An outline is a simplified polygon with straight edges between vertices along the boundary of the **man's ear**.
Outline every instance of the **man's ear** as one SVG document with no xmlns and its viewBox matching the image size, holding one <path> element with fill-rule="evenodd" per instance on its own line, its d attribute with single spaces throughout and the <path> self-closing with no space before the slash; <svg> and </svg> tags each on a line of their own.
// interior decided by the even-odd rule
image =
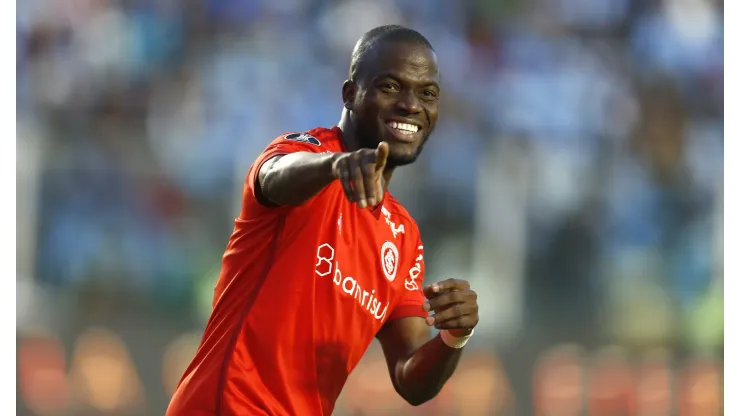
<svg viewBox="0 0 740 416">
<path fill-rule="evenodd" d="M 358 88 L 356 83 L 350 80 L 346 80 L 343 85 L 342 90 L 342 95 L 343 105 L 345 109 L 349 110 L 353 110 Z"/>
</svg>

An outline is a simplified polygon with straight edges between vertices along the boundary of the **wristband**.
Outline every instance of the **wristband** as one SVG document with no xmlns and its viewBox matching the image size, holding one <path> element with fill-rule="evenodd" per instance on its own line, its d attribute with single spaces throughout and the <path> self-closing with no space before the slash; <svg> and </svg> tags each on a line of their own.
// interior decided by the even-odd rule
<svg viewBox="0 0 740 416">
<path fill-rule="evenodd" d="M 469 335 L 461 337 L 456 337 L 452 335 L 448 330 L 444 330 L 440 331 L 440 335 L 441 339 L 445 344 L 451 348 L 456 349 L 460 349 L 464 347 L 468 341 L 472 336 L 474 332 L 474 328 Z"/>
</svg>

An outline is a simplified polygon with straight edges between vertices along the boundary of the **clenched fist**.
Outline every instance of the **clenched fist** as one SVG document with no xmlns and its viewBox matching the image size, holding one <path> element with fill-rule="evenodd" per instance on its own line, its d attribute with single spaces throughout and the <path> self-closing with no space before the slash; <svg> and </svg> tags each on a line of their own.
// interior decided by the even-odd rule
<svg viewBox="0 0 740 416">
<path fill-rule="evenodd" d="M 436 328 L 449 330 L 452 335 L 460 337 L 470 334 L 479 321 L 478 312 L 477 295 L 475 291 L 471 290 L 469 282 L 453 278 L 424 287 L 424 293 L 427 301 L 424 305 L 424 310 L 428 312 L 433 311 L 433 315 L 427 318 L 427 324 L 432 325 Z"/>
<path fill-rule="evenodd" d="M 345 194 L 349 201 L 357 204 L 360 209 L 369 206 L 374 206 L 382 201 L 384 194 L 384 183 L 383 174 L 390 149 L 386 142 L 381 142 L 376 149 L 360 149 L 354 152 L 338 154 L 332 165 L 333 176 L 341 182 Z"/>
</svg>

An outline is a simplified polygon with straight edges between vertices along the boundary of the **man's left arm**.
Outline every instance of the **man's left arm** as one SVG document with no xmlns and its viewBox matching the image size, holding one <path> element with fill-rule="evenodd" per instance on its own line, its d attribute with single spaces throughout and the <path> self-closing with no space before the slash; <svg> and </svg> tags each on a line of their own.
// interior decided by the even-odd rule
<svg viewBox="0 0 740 416">
<path fill-rule="evenodd" d="M 425 312 L 434 312 L 429 317 L 411 316 L 387 322 L 378 334 L 388 366 L 392 382 L 396 391 L 409 403 L 415 406 L 425 403 L 436 396 L 454 372 L 461 356 L 464 345 L 478 322 L 477 294 L 472 290 L 467 281 L 452 279 L 426 286 L 423 292 L 427 300 L 422 307 Z M 442 330 L 437 336 L 432 337 L 430 326 Z"/>
</svg>

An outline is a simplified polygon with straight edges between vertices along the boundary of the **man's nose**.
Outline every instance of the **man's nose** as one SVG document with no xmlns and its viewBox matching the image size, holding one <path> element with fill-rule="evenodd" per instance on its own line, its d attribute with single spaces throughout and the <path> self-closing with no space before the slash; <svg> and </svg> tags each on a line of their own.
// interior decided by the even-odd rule
<svg viewBox="0 0 740 416">
<path fill-rule="evenodd" d="M 419 99 L 413 91 L 406 90 L 401 93 L 398 99 L 396 104 L 397 108 L 404 110 L 406 113 L 413 114 L 419 113 L 423 110 Z"/>
</svg>

